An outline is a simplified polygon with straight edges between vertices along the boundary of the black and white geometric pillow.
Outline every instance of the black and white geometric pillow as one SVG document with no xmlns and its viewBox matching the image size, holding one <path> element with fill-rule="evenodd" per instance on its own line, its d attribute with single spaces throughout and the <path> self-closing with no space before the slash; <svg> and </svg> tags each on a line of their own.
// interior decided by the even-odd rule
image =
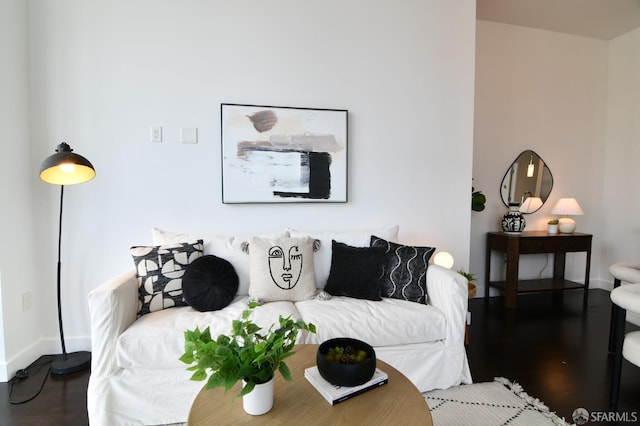
<svg viewBox="0 0 640 426">
<path fill-rule="evenodd" d="M 139 290 L 139 299 L 138 316 L 176 306 L 185 306 L 182 287 L 182 277 L 188 264 L 203 255 L 203 239 L 197 241 L 158 246 L 133 246 L 130 250 L 136 268 Z"/>
<path fill-rule="evenodd" d="M 421 247 L 400 245 L 375 236 L 371 236 L 370 247 L 381 247 L 385 249 L 386 257 L 385 269 L 381 279 L 382 297 L 396 298 L 426 304 L 427 300 L 426 274 L 429 260 L 435 251 L 435 247 Z"/>
</svg>

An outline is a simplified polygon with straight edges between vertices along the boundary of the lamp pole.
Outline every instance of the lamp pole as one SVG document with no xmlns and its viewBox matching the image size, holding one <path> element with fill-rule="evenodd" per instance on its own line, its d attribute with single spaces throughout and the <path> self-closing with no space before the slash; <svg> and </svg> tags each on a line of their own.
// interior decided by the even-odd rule
<svg viewBox="0 0 640 426">
<path fill-rule="evenodd" d="M 71 354 L 67 353 L 66 349 L 63 326 L 61 295 L 61 251 L 62 229 L 64 185 L 60 185 L 60 202 L 58 242 L 57 279 L 57 306 L 60 338 L 61 342 L 62 354 L 56 357 L 51 363 L 50 370 L 52 374 L 62 375 L 77 372 L 89 367 L 91 360 L 91 353 L 86 351 L 75 352 Z"/>
<path fill-rule="evenodd" d="M 62 354 L 65 360 L 67 359 L 66 347 L 64 337 L 62 313 L 61 302 L 61 249 L 62 227 L 63 207 L 64 185 L 61 185 L 60 198 L 59 226 L 58 239 L 58 248 L 57 271 L 57 301 L 58 317 L 60 337 L 61 340 Z"/>
</svg>

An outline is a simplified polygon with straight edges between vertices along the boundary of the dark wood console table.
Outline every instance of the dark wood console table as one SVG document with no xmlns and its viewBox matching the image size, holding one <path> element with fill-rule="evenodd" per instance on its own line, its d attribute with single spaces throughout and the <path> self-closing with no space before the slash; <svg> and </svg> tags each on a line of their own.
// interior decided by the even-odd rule
<svg viewBox="0 0 640 426">
<path fill-rule="evenodd" d="M 549 234 L 545 231 L 526 231 L 516 234 L 509 234 L 501 232 L 493 232 L 487 233 L 485 271 L 485 298 L 489 297 L 490 285 L 505 291 L 505 307 L 515 310 L 517 303 L 517 293 L 551 291 L 560 292 L 570 289 L 584 289 L 584 303 L 586 307 L 588 296 L 592 234 L 581 233 L 563 234 Z M 554 253 L 553 277 L 545 279 L 525 280 L 518 280 L 519 258 L 521 254 L 540 254 L 543 253 Z M 567 252 L 586 252 L 586 265 L 584 285 L 565 279 L 565 260 Z M 506 281 L 490 281 L 491 254 L 493 250 L 506 253 Z"/>
</svg>

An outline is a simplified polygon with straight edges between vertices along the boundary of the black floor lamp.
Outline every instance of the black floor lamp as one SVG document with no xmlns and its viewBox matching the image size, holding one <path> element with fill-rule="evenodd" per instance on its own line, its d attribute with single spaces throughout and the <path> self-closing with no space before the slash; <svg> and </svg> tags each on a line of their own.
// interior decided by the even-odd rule
<svg viewBox="0 0 640 426">
<path fill-rule="evenodd" d="M 67 353 L 66 350 L 63 329 L 61 302 L 61 255 L 62 219 L 64 186 L 87 182 L 95 177 L 95 170 L 91 163 L 85 158 L 73 152 L 69 145 L 63 142 L 57 146 L 55 153 L 43 161 L 40 171 L 40 179 L 48 184 L 60 185 L 60 207 L 58 241 L 57 284 L 57 301 L 59 328 L 62 350 L 62 354 L 55 357 L 50 366 L 51 373 L 60 375 L 73 373 L 89 367 L 91 360 L 91 353 L 86 351 Z"/>
</svg>

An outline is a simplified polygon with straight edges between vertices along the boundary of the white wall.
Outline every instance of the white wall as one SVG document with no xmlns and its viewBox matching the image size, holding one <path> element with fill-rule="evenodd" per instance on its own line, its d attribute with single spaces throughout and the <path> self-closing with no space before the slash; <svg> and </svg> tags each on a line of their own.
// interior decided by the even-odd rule
<svg viewBox="0 0 640 426">
<path fill-rule="evenodd" d="M 603 219 L 602 260 L 604 266 L 619 262 L 640 262 L 640 192 L 637 187 L 640 182 L 640 169 L 637 164 L 640 157 L 640 54 L 640 28 L 610 41 L 609 46 L 609 55 L 607 119 L 607 141 L 604 166 L 605 173 L 604 192 L 602 200 Z"/>
<path fill-rule="evenodd" d="M 132 265 L 127 249 L 132 245 L 150 243 L 150 227 L 157 226 L 176 231 L 250 234 L 289 227 L 338 229 L 359 228 L 399 223 L 401 242 L 431 244 L 453 253 L 460 267 L 468 267 L 470 219 L 469 198 L 472 165 L 475 26 L 475 1 L 412 0 L 401 3 L 333 0 L 300 2 L 295 0 L 253 1 L 137 1 L 31 0 L 30 9 L 31 57 L 30 61 L 32 160 L 33 170 L 63 140 L 94 163 L 98 176 L 90 183 L 65 189 L 63 264 L 65 330 L 69 349 L 88 348 L 89 325 L 86 294 L 101 282 Z M 223 102 L 349 109 L 349 202 L 345 204 L 221 205 L 219 104 Z M 47 344 L 55 346 L 55 273 L 57 188 L 34 181 L 40 266 L 35 283 L 43 302 L 41 328 Z M 177 142 L 179 127 L 198 127 L 199 144 L 183 145 Z M 149 143 L 149 127 L 163 125 L 164 143 Z M 13 331 L 13 325 L 5 323 L 5 340 Z M 3 279 L 3 289 L 13 284 Z"/>
<path fill-rule="evenodd" d="M 0 140 L 0 191 L 2 201 L 0 214 L 0 381 L 6 381 L 6 371 L 22 367 L 21 363 L 34 361 L 41 353 L 37 345 L 42 336 L 39 312 L 38 281 L 35 271 L 39 261 L 36 255 L 33 227 L 34 222 L 31 190 L 37 175 L 31 162 L 29 138 L 28 89 L 28 3 L 22 0 L 0 0 L 0 127 L 2 136 Z M 22 298 L 25 293 L 31 293 L 31 308 L 23 311 Z"/>
<path fill-rule="evenodd" d="M 484 267 L 486 232 L 501 230 L 499 221 L 507 209 L 500 199 L 499 186 L 508 167 L 523 150 L 532 149 L 548 164 L 554 179 L 553 189 L 547 202 L 538 212 L 526 216 L 528 230 L 544 230 L 551 210 L 558 198 L 575 197 L 585 212 L 585 216 L 575 217 L 578 231 L 594 234 L 591 275 L 591 285 L 599 286 L 606 275 L 606 266 L 602 257 L 602 244 L 606 235 L 601 224 L 606 215 L 602 202 L 605 167 L 607 84 L 607 43 L 599 40 L 523 27 L 478 20 L 476 52 L 476 84 L 473 170 L 474 186 L 486 193 L 488 199 L 486 211 L 472 214 L 471 251 L 470 269 L 479 275 L 479 296 L 484 294 Z M 546 263 L 546 255 L 529 255 L 521 258 L 520 277 L 536 278 Z M 566 278 L 581 282 L 584 278 L 584 253 L 567 255 Z M 492 279 L 497 279 L 505 268 L 500 255 L 493 254 Z M 544 276 L 551 276 L 551 263 L 544 272 Z"/>
</svg>

